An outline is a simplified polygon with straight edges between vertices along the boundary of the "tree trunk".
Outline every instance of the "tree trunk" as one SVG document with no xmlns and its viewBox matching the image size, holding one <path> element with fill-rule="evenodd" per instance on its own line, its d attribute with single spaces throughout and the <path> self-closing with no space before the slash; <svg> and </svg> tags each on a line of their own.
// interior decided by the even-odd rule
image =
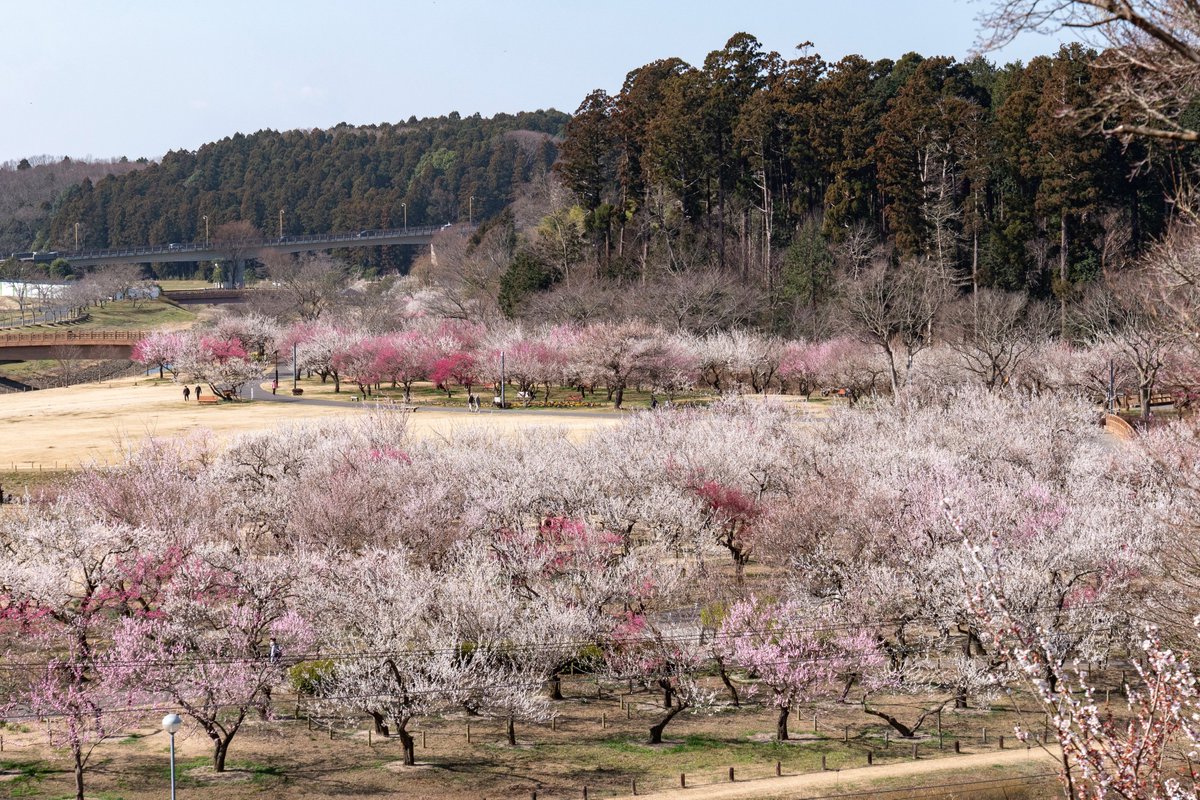
<svg viewBox="0 0 1200 800">
<path fill-rule="evenodd" d="M 506 736 L 508 745 L 512 746 L 516 746 L 517 743 L 515 733 L 515 720 L 514 716 L 510 714 L 507 718 L 506 723 Z"/>
<path fill-rule="evenodd" d="M 904 738 L 913 738 L 915 735 L 915 729 L 909 727 L 890 714 L 870 708 L 864 704 L 863 709 L 864 712 L 882 719 L 886 722 Z"/>
<path fill-rule="evenodd" d="M 623 400 L 624 387 L 620 387 L 616 389 L 614 401 L 614 408 L 619 409 L 621 407 Z"/>
<path fill-rule="evenodd" d="M 76 792 L 76 800 L 85 800 L 84 791 L 84 771 L 82 751 L 81 746 L 75 745 L 73 749 L 74 773 Z"/>
<path fill-rule="evenodd" d="M 375 733 L 385 737 L 389 735 L 389 729 L 386 724 L 384 715 L 374 711 L 369 712 L 373 720 Z"/>
<path fill-rule="evenodd" d="M 786 705 L 779 708 L 777 720 L 777 741 L 786 741 L 789 739 L 788 728 L 788 717 L 791 707 Z"/>
<path fill-rule="evenodd" d="M 720 678 L 725 686 L 730 695 L 732 703 L 734 707 L 740 707 L 740 698 L 736 689 L 731 680 L 722 658 L 718 657 L 716 661 Z"/>
<path fill-rule="evenodd" d="M 159 378 L 160 380 L 164 378 L 163 366 L 160 362 L 159 367 Z"/>
<path fill-rule="evenodd" d="M 217 736 L 214 737 L 213 765 L 216 772 L 220 773 L 225 771 L 226 758 L 228 749 L 234 735 L 231 734 L 224 738 Z"/>
<path fill-rule="evenodd" d="M 655 724 L 650 729 L 650 744 L 661 744 L 662 740 L 662 735 L 665 728 L 674 717 L 683 710 L 685 706 L 681 705 L 671 707 L 665 715 Z"/>
<path fill-rule="evenodd" d="M 1060 218 L 1060 233 L 1061 237 L 1060 248 L 1060 331 L 1066 331 L 1066 314 L 1068 267 L 1068 245 L 1066 215 L 1064 210 Z"/>
<path fill-rule="evenodd" d="M 415 755 L 414 738 L 406 729 L 404 725 L 397 724 L 397 735 L 401 742 L 403 751 L 403 764 L 406 766 L 415 766 Z"/>
<path fill-rule="evenodd" d="M 561 689 L 561 676 L 557 673 L 555 673 L 550 680 L 550 699 L 560 701 L 564 699 Z"/>
<path fill-rule="evenodd" d="M 663 709 L 670 709 L 673 704 L 673 693 L 670 684 L 665 681 L 660 681 L 659 684 L 663 691 Z"/>
</svg>

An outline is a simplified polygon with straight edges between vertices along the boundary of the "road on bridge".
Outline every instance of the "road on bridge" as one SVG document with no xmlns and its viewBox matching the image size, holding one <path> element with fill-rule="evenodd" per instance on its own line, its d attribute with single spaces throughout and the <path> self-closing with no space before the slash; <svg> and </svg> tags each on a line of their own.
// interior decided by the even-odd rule
<svg viewBox="0 0 1200 800">
<path fill-rule="evenodd" d="M 239 261 L 269 253 L 289 253 L 378 246 L 411 245 L 428 245 L 435 234 L 445 230 L 472 231 L 473 226 L 444 224 L 435 226 L 410 227 L 298 236 L 181 243 L 90 250 L 16 253 L 11 256 L 17 260 L 46 262 L 61 258 L 78 267 L 99 266 L 116 263 L 171 263 L 205 261 Z"/>
</svg>

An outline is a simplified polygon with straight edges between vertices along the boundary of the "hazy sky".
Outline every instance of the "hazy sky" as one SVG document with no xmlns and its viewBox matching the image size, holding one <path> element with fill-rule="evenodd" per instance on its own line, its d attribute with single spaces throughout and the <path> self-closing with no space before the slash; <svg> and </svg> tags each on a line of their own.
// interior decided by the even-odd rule
<svg viewBox="0 0 1200 800">
<path fill-rule="evenodd" d="M 768 48 L 790 57 L 796 45 L 808 39 L 828 61 L 856 52 L 871 58 L 896 57 L 906 52 L 967 56 L 977 35 L 975 18 L 984 6 L 969 0 L 603 0 L 513 0 L 286 0 L 7 0 L 3 15 L 5 33 L 0 76 L 0 162 L 31 155 L 158 157 L 170 149 L 192 148 L 239 131 L 326 127 L 342 122 L 373 123 L 457 112 L 485 114 L 552 107 L 572 112 L 591 88 L 618 90 L 627 71 L 656 59 L 676 55 L 695 65 L 737 31 L 750 32 Z M 991 58 L 1005 62 L 1055 50 L 1058 42 L 1030 35 Z"/>
</svg>

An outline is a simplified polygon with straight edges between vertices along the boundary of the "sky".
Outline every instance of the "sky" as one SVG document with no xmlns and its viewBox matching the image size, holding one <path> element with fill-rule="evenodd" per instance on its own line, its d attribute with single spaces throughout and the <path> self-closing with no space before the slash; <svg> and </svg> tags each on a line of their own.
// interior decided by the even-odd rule
<svg viewBox="0 0 1200 800">
<path fill-rule="evenodd" d="M 830 62 L 854 52 L 870 58 L 895 58 L 911 50 L 926 55 L 969 56 L 979 34 L 976 18 L 989 0 L 615 0 L 583 3 L 576 0 L 217 0 L 7 0 L 3 16 L 6 35 L 0 58 L 0 163 L 35 155 L 105 158 L 123 156 L 157 158 L 169 150 L 188 149 L 240 132 L 393 122 L 457 112 L 466 115 L 552 108 L 572 112 L 593 88 L 618 91 L 627 72 L 653 60 L 676 56 L 696 65 L 740 30 L 756 36 L 766 48 L 791 58 L 797 45 L 808 40 Z M 1030 33 L 989 58 L 1000 63 L 1056 51 L 1059 41 Z"/>
</svg>

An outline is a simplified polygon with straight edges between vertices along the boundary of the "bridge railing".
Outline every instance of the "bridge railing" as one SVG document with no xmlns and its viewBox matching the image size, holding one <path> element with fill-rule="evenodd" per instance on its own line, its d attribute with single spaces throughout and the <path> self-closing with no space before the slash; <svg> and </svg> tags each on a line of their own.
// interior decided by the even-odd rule
<svg viewBox="0 0 1200 800">
<path fill-rule="evenodd" d="M 123 248 L 81 250 L 68 252 L 60 251 L 54 254 L 66 260 L 101 257 L 110 258 L 133 257 L 141 255 L 148 255 L 211 252 L 229 250 L 252 250 L 256 248 L 291 244 L 345 242 L 358 242 L 369 243 L 372 239 L 393 238 L 406 236 L 419 237 L 431 235 L 447 227 L 446 225 L 428 226 L 361 231 L 355 232 L 262 238 L 248 238 L 220 241 L 179 243 L 173 246 L 169 244 Z"/>
<path fill-rule="evenodd" d="M 147 331 L 135 330 L 107 331 L 103 330 L 89 331 L 61 331 L 37 333 L 0 333 L 0 346 L 40 346 L 65 345 L 89 345 L 137 342 L 147 335 Z"/>
</svg>

